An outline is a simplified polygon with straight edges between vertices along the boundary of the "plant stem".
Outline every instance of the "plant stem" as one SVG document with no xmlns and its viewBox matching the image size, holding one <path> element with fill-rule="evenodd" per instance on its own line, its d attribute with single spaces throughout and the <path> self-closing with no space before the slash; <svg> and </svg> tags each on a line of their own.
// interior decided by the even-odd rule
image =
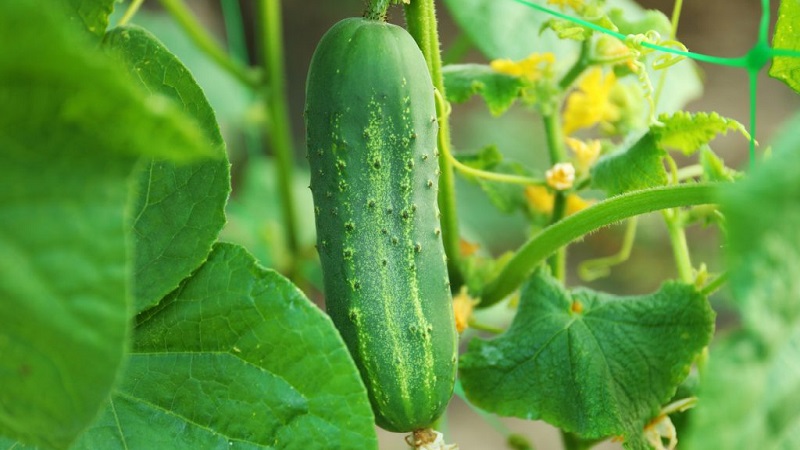
<svg viewBox="0 0 800 450">
<path fill-rule="evenodd" d="M 550 158 L 550 163 L 554 165 L 567 159 L 564 144 L 559 117 L 559 113 L 557 111 L 550 114 L 544 114 L 543 118 L 547 144 Z"/>
<path fill-rule="evenodd" d="M 554 165 L 566 159 L 566 152 L 564 147 L 558 111 L 543 115 L 546 138 L 551 164 Z M 566 273 L 566 246 L 558 249 L 553 256 L 549 258 L 548 263 L 550 267 L 552 275 L 557 279 L 564 282 Z M 562 191 L 556 191 L 554 199 L 554 205 L 550 223 L 551 225 L 557 223 L 564 217 L 566 209 L 566 193 Z"/>
<path fill-rule="evenodd" d="M 669 235 L 678 274 L 680 280 L 685 283 L 692 283 L 694 280 L 691 259 L 682 218 L 679 210 L 663 212 Z"/>
<path fill-rule="evenodd" d="M 140 8 L 144 1 L 145 0 L 133 0 L 129 6 L 120 20 L 118 21 L 117 26 L 123 26 L 127 24 L 132 18 Z"/>
<path fill-rule="evenodd" d="M 221 5 L 223 20 L 224 21 L 229 54 L 238 62 L 244 64 L 248 64 L 248 52 L 247 45 L 245 41 L 244 28 L 241 9 L 238 0 L 222 0 Z"/>
<path fill-rule="evenodd" d="M 277 178 L 283 216 L 283 223 L 287 238 L 287 246 L 294 260 L 299 250 L 295 205 L 292 193 L 294 164 L 293 157 L 293 147 L 287 101 L 284 68 L 281 7 L 280 0 L 259 0 L 258 5 L 260 47 L 262 54 L 261 59 L 265 75 L 265 85 L 268 89 L 266 105 L 270 119 L 269 139 L 277 164 Z"/>
<path fill-rule="evenodd" d="M 452 292 L 457 292 L 463 284 L 460 261 L 461 257 L 459 244 L 460 238 L 456 207 L 454 169 L 452 163 L 446 155 L 451 154 L 450 147 L 449 120 L 445 111 L 436 111 L 443 118 L 439 123 L 439 131 L 438 138 L 440 175 L 439 184 L 438 201 L 444 248 L 448 259 L 447 263 Z M 434 88 L 438 91 L 442 98 L 446 99 L 442 70 L 442 66 L 434 0 L 413 0 L 404 7 L 408 31 L 413 37 L 419 46 L 425 58 L 431 75 Z"/>
<path fill-rule="evenodd" d="M 234 61 L 194 17 L 186 5 L 182 0 L 160 0 L 162 5 L 173 17 L 197 46 L 221 67 L 226 70 L 244 84 L 253 87 L 258 87 L 260 84 L 260 77 L 258 73 Z"/>
<path fill-rule="evenodd" d="M 610 268 L 627 260 L 630 256 L 635 239 L 638 222 L 638 217 L 633 217 L 628 220 L 624 234 L 622 244 L 619 250 L 616 254 L 610 256 L 583 261 L 578 268 L 580 278 L 584 281 L 592 281 L 602 277 L 607 276 L 610 272 Z"/>
<path fill-rule="evenodd" d="M 578 59 L 558 83 L 558 87 L 563 91 L 567 90 L 574 82 L 586 69 L 591 63 L 589 56 L 590 54 L 590 40 L 586 40 L 582 42 L 581 49 Z"/>
<path fill-rule="evenodd" d="M 662 187 L 631 192 L 607 199 L 568 217 L 561 221 L 547 228 L 524 244 L 508 262 L 499 275 L 484 288 L 478 307 L 482 308 L 493 305 L 515 290 L 527 277 L 540 262 L 561 247 L 595 230 L 634 216 L 654 211 L 684 206 L 715 203 L 717 196 L 717 183 L 694 184 Z"/>
<path fill-rule="evenodd" d="M 724 285 L 728 281 L 729 273 L 725 272 L 718 276 L 701 289 L 700 292 L 702 295 L 707 296 L 711 295 Z"/>
</svg>

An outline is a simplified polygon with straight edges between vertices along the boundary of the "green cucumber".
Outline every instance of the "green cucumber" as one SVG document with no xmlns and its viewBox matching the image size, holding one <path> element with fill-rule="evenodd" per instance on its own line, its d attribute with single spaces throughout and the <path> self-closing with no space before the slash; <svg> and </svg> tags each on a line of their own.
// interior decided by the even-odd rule
<svg viewBox="0 0 800 450">
<path fill-rule="evenodd" d="M 317 232 L 317 246 L 323 270 L 327 310 L 351 352 L 366 385 L 378 425 L 390 431 L 407 432 L 428 427 L 442 414 L 452 394 L 456 369 L 457 340 L 450 291 L 436 203 L 438 180 L 437 122 L 433 85 L 423 56 L 414 40 L 403 28 L 377 20 L 350 18 L 337 23 L 325 34 L 313 56 L 307 82 L 305 119 Z"/>
</svg>

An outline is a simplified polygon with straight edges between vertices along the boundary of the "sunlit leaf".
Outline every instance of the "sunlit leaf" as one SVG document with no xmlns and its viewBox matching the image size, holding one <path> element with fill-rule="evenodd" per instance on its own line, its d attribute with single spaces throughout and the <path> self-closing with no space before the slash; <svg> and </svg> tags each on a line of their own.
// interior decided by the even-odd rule
<svg viewBox="0 0 800 450">
<path fill-rule="evenodd" d="M 679 383 L 685 378 L 694 359 L 713 336 L 714 315 L 706 299 L 692 286 L 669 282 L 654 294 L 629 297 L 618 297 L 585 289 L 566 292 L 558 281 L 540 271 L 536 273 L 522 289 L 519 310 L 508 332 L 492 340 L 473 339 L 460 362 L 461 381 L 470 401 L 481 408 L 500 415 L 542 420 L 586 438 L 625 436 L 630 448 L 642 448 L 642 428 L 674 394 Z"/>
<path fill-rule="evenodd" d="M 800 23 L 800 3 L 796 0 L 781 0 L 772 44 L 774 48 L 789 50 L 800 51 L 800 32 L 798 32 L 798 23 Z M 775 78 L 783 81 L 796 92 L 800 93 L 800 57 L 780 56 L 774 58 L 768 74 Z"/>
<path fill-rule="evenodd" d="M 691 155 L 720 135 L 725 135 L 729 131 L 735 131 L 741 133 L 748 141 L 750 136 L 743 125 L 738 121 L 720 116 L 717 112 L 707 113 L 702 112 L 694 113 L 680 111 L 671 115 L 663 114 L 659 116 L 658 121 L 663 125 L 650 128 L 658 144 L 666 150 L 678 150 L 687 155 Z"/>
</svg>

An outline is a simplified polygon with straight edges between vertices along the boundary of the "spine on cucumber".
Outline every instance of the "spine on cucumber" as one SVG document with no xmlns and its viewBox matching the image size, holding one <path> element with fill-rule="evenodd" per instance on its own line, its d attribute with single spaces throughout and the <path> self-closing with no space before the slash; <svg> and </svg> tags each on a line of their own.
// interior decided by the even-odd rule
<svg viewBox="0 0 800 450">
<path fill-rule="evenodd" d="M 379 426 L 391 431 L 406 432 L 428 427 L 442 414 L 452 394 L 456 368 L 457 339 L 436 202 L 438 179 L 437 125 L 433 85 L 423 56 L 413 39 L 403 28 L 377 20 L 353 18 L 339 22 L 324 35 L 313 57 L 307 81 L 306 128 L 317 231 L 317 245 L 323 269 L 327 311 L 343 337 L 361 373 Z"/>
</svg>

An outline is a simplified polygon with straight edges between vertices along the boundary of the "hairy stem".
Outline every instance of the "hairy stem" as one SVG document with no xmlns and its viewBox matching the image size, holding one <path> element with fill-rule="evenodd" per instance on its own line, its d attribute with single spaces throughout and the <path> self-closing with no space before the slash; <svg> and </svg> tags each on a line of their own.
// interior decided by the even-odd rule
<svg viewBox="0 0 800 450">
<path fill-rule="evenodd" d="M 262 54 L 261 60 L 266 77 L 264 86 L 268 89 L 266 105 L 270 119 L 269 139 L 277 164 L 277 178 L 283 218 L 283 224 L 287 238 L 287 246 L 294 259 L 298 253 L 299 248 L 295 207 L 295 203 L 292 193 L 294 167 L 293 154 L 293 146 L 286 93 L 284 67 L 281 8 L 280 0 L 259 0 L 258 4 L 260 49 Z"/>
<path fill-rule="evenodd" d="M 544 259 L 563 246 L 593 231 L 631 217 L 650 212 L 676 207 L 716 203 L 717 184 L 712 183 L 662 187 L 632 192 L 610 198 L 583 210 L 545 229 L 522 246 L 497 277 L 484 288 L 478 307 L 486 307 L 495 304 L 514 291 Z"/>
<path fill-rule="evenodd" d="M 464 282 L 460 267 L 460 248 L 459 243 L 460 237 L 456 207 L 454 169 L 452 163 L 446 155 L 451 154 L 449 123 L 446 112 L 441 110 L 441 102 L 437 102 L 437 112 L 440 116 L 438 140 L 440 173 L 438 199 L 444 248 L 448 259 L 448 269 L 452 291 L 456 292 Z M 437 23 L 435 13 L 434 0 L 414 0 L 404 6 L 408 31 L 413 37 L 419 46 L 426 60 L 432 79 L 434 87 L 439 93 L 442 99 L 446 98 L 445 93 Z"/>
</svg>

